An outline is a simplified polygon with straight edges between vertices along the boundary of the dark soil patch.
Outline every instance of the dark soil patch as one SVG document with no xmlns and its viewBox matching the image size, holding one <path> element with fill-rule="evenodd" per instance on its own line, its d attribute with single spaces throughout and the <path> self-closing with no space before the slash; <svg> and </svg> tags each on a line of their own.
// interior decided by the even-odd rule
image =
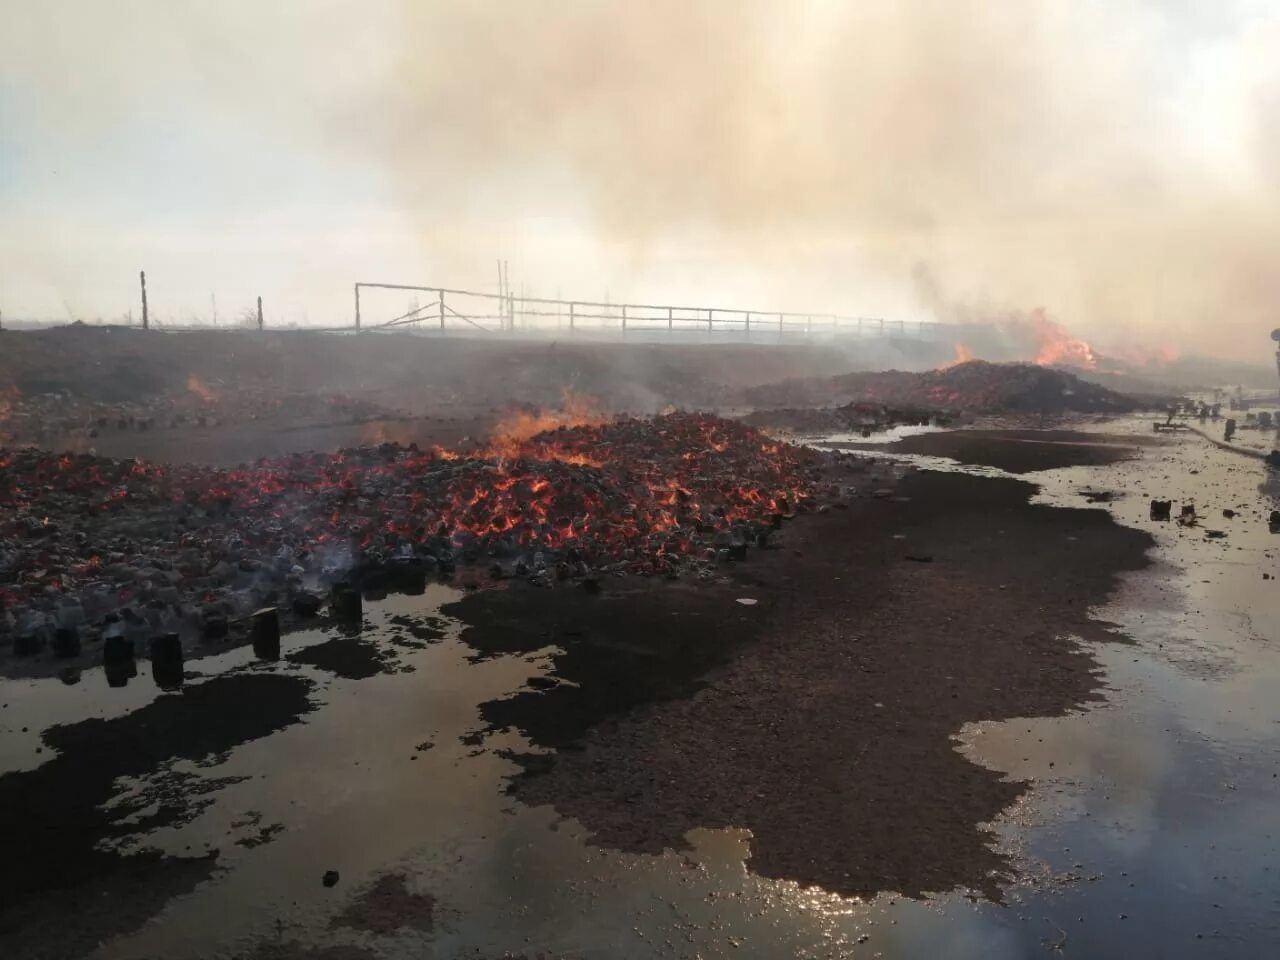
<svg viewBox="0 0 1280 960">
<path fill-rule="evenodd" d="M 376 644 L 358 637 L 340 636 L 327 641 L 297 650 L 286 657 L 289 662 L 310 666 L 328 672 L 345 679 L 359 680 L 395 672 L 397 668 L 396 661 L 378 648 Z"/>
<path fill-rule="evenodd" d="M 859 499 L 846 511 L 802 518 L 786 530 L 784 550 L 755 554 L 722 585 L 615 581 L 598 597 L 523 589 L 467 597 L 450 611 L 471 625 L 462 638 L 481 652 L 530 651 L 555 643 L 554 675 L 576 683 L 487 703 L 482 715 L 494 728 L 513 726 L 552 753 L 520 757 L 526 771 L 510 788 L 525 804 L 547 804 L 585 824 L 599 844 L 644 854 L 682 847 L 691 827 L 745 827 L 753 831 L 751 870 L 857 896 L 889 890 L 914 895 L 966 886 L 996 897 L 1011 866 L 982 827 L 1027 789 L 961 757 L 952 738 L 966 722 L 1063 713 L 1097 695 L 1096 663 L 1069 636 L 1110 637 L 1086 612 L 1113 589 L 1117 573 L 1145 565 L 1149 536 L 1117 525 L 1102 511 L 1031 506 L 1032 485 L 1020 481 L 923 472 L 907 476 L 894 499 Z M 933 563 L 911 562 L 904 554 L 931 556 Z"/>
<path fill-rule="evenodd" d="M 243 956 L 241 960 L 378 960 L 378 954 L 369 948 L 346 945 L 324 946 L 311 946 L 292 940 L 274 942 L 267 942 L 259 944 L 252 953 Z"/>
<path fill-rule="evenodd" d="M 429 617 L 420 617 L 398 614 L 389 618 L 390 623 L 402 629 L 421 642 L 420 646 L 442 639 L 445 634 L 445 624 L 437 618 Z"/>
<path fill-rule="evenodd" d="M 435 897 L 410 892 L 404 874 L 390 874 L 380 878 L 345 910 L 331 921 L 330 928 L 342 927 L 386 935 L 404 927 L 430 933 L 434 928 Z"/>
</svg>

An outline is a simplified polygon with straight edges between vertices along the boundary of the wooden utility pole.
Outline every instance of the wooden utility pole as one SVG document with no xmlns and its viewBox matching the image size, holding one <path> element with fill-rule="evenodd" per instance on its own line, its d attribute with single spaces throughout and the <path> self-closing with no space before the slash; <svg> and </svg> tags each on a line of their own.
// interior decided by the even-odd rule
<svg viewBox="0 0 1280 960">
<path fill-rule="evenodd" d="M 141 298 L 142 314 L 142 326 L 145 331 L 149 328 L 149 321 L 147 295 L 145 271 L 140 271 Z"/>
<path fill-rule="evenodd" d="M 501 326 L 505 329 L 506 299 L 506 293 L 503 266 L 503 261 L 499 257 L 496 262 L 498 278 L 499 317 Z"/>
<path fill-rule="evenodd" d="M 257 298 L 257 327 L 259 331 L 262 331 L 264 327 L 262 303 L 262 299 L 259 295 Z"/>
</svg>

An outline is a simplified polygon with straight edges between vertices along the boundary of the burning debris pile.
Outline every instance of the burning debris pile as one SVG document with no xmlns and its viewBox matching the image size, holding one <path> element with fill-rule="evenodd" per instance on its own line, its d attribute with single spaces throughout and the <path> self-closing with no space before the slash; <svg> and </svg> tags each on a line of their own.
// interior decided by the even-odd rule
<svg viewBox="0 0 1280 960">
<path fill-rule="evenodd" d="M 676 413 L 657 417 L 558 427 L 517 441 L 509 434 L 478 456 L 392 445 L 284 457 L 237 470 L 152 464 L 28 450 L 0 451 L 0 636 L 11 637 L 18 652 L 38 650 L 48 638 L 79 650 L 79 635 L 93 640 L 117 613 L 137 630 L 199 636 L 224 635 L 228 621 L 267 604 L 314 616 L 321 591 L 343 582 L 368 591 L 393 580 L 421 590 L 428 574 L 448 574 L 460 563 L 481 564 L 491 577 L 522 576 L 545 586 L 616 571 L 669 575 L 705 571 L 718 561 L 743 558 L 750 545 L 763 545 L 782 518 L 806 506 L 816 487 L 824 456 L 771 440 L 750 427 L 707 415 Z"/>
<path fill-rule="evenodd" d="M 756 406 L 828 405 L 866 400 L 894 407 L 924 408 L 988 413 L 1001 412 L 1027 413 L 1056 412 L 1119 413 L 1139 409 L 1143 404 L 1137 399 L 1088 382 L 1066 371 L 1024 363 L 999 364 L 974 360 L 919 374 L 897 371 L 852 373 L 825 379 L 789 381 L 747 390 L 745 400 Z"/>
</svg>

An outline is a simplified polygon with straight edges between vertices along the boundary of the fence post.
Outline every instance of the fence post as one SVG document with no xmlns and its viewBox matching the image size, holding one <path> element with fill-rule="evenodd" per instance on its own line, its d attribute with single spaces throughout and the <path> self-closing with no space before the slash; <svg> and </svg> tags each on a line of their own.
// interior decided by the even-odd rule
<svg viewBox="0 0 1280 960">
<path fill-rule="evenodd" d="M 747 310 L 745 317 L 745 334 L 748 340 L 750 336 L 751 322 L 751 312 Z"/>
<path fill-rule="evenodd" d="M 573 332 L 575 328 L 575 302 L 569 302 L 569 328 L 570 332 Z"/>
<path fill-rule="evenodd" d="M 621 308 L 621 328 L 623 333 L 625 333 L 627 329 L 627 318 L 626 305 L 624 304 Z"/>
<path fill-rule="evenodd" d="M 263 331 L 264 326 L 262 304 L 262 300 L 261 296 L 257 296 L 257 327 L 259 331 Z"/>
<path fill-rule="evenodd" d="M 778 317 L 778 337 L 780 343 L 783 336 L 783 314 L 779 312 Z"/>
<path fill-rule="evenodd" d="M 149 328 L 148 310 L 145 271 L 140 271 L 141 298 L 142 308 L 142 326 L 145 331 Z"/>
<path fill-rule="evenodd" d="M 445 332 L 445 293 L 443 289 L 438 291 L 439 295 L 439 325 L 441 333 Z"/>
<path fill-rule="evenodd" d="M 708 322 L 708 329 L 709 335 L 713 330 L 713 309 L 709 308 L 707 312 L 708 314 L 707 320 Z"/>
<path fill-rule="evenodd" d="M 361 328 L 360 297 L 360 284 L 356 283 L 354 287 L 355 313 L 355 330 L 358 334 Z"/>
<path fill-rule="evenodd" d="M 669 331 L 673 331 L 673 308 L 668 306 L 668 327 Z"/>
</svg>

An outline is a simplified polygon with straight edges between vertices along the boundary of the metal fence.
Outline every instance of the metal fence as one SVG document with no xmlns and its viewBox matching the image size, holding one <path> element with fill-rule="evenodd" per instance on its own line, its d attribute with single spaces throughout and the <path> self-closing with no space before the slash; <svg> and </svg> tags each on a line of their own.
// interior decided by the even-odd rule
<svg viewBox="0 0 1280 960">
<path fill-rule="evenodd" d="M 356 331 L 413 330 L 443 334 L 480 331 L 493 334 L 555 331 L 615 336 L 642 334 L 672 335 L 682 333 L 760 338 L 839 336 L 917 336 L 931 339 L 946 336 L 949 325 L 932 322 L 910 322 L 833 314 L 766 311 L 737 308 L 618 303 L 537 297 L 417 285 L 359 282 L 354 285 Z M 367 295 L 362 303 L 362 290 L 398 291 L 429 295 L 430 301 L 397 312 L 372 307 Z"/>
</svg>

